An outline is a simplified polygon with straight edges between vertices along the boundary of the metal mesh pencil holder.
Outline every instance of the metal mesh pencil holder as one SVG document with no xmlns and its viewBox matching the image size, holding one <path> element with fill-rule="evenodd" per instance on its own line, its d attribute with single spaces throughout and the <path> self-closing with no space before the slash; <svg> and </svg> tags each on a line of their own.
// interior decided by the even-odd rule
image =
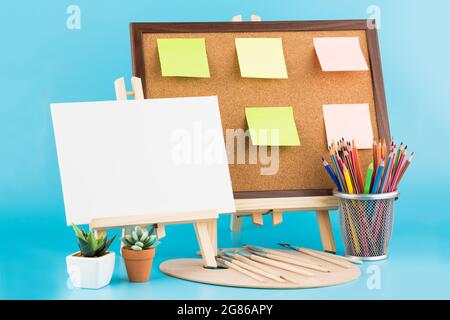
<svg viewBox="0 0 450 320">
<path fill-rule="evenodd" d="M 388 247 L 391 237 L 393 224 L 394 202 L 398 197 L 399 192 L 395 192 L 380 194 L 349 194 L 334 192 L 334 196 L 338 197 L 339 207 L 340 226 L 346 255 L 372 261 L 385 259 L 388 255 Z"/>
</svg>

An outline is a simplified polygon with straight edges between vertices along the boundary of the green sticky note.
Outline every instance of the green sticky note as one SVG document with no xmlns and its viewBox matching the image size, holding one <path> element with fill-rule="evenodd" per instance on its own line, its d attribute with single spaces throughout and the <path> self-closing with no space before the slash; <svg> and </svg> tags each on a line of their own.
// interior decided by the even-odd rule
<svg viewBox="0 0 450 320">
<path fill-rule="evenodd" d="M 169 39 L 157 39 L 157 43 L 162 75 L 166 77 L 172 76 L 179 77 L 194 77 L 209 78 L 210 75 L 205 43 L 205 38 L 185 38 L 181 39 L 175 38 Z"/>
<path fill-rule="evenodd" d="M 284 56 L 282 42 L 282 38 L 236 38 L 235 43 L 239 62 L 241 77 L 258 78 L 288 78 Z"/>
<path fill-rule="evenodd" d="M 253 145 L 268 146 L 299 146 L 300 142 L 297 130 L 292 107 L 288 106 L 289 107 L 249 107 L 245 109 L 245 112 L 248 125 L 252 142 Z"/>
</svg>

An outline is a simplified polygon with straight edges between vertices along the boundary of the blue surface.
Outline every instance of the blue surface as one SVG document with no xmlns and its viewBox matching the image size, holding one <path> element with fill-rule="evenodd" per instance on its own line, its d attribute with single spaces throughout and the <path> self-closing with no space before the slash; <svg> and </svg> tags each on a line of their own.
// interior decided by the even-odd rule
<svg viewBox="0 0 450 320">
<path fill-rule="evenodd" d="M 1 2 L 0 25 L 2 44 L 0 52 L 0 226 L 0 298 L 53 299 L 146 299 L 184 298 L 188 299 L 271 298 L 275 299 L 410 298 L 450 298 L 449 283 L 450 216 L 446 202 L 450 171 L 441 169 L 450 154 L 446 143 L 450 141 L 449 116 L 449 49 L 447 17 L 450 7 L 449 1 L 380 0 L 304 1 L 136 1 L 47 1 L 20 1 Z M 228 21 L 233 15 L 242 14 L 247 17 L 254 13 L 262 16 L 264 20 L 301 20 L 367 18 L 366 8 L 373 3 L 381 8 L 380 40 L 389 113 L 392 133 L 396 139 L 405 141 L 417 154 L 401 188 L 402 194 L 396 206 L 394 233 L 390 249 L 391 257 L 385 262 L 364 264 L 362 278 L 346 285 L 319 289 L 281 291 L 227 288 L 192 283 L 167 277 L 154 268 L 151 282 L 144 284 L 128 284 L 122 262 L 118 259 L 113 280 L 110 286 L 97 291 L 73 289 L 67 282 L 64 257 L 76 250 L 76 242 L 71 230 L 65 227 L 63 205 L 48 103 L 55 102 L 104 100 L 114 99 L 113 80 L 121 76 L 131 77 L 131 64 L 128 23 L 132 21 Z M 280 240 L 311 247 L 321 248 L 314 213 L 285 214 L 285 223 L 275 228 L 246 225 L 241 239 L 232 239 L 228 231 L 229 217 L 221 217 L 219 226 L 220 245 L 224 247 L 247 242 L 273 247 Z M 192 225 L 167 227 L 168 235 L 158 249 L 156 265 L 168 258 L 193 256 L 197 247 Z M 66 29 L 66 9 L 71 3 L 81 7 L 81 30 Z M 381 289 L 370 289 L 366 283 L 370 280 L 367 267 L 376 265 L 381 273 Z M 337 214 L 333 213 L 333 228 L 339 238 Z"/>
</svg>

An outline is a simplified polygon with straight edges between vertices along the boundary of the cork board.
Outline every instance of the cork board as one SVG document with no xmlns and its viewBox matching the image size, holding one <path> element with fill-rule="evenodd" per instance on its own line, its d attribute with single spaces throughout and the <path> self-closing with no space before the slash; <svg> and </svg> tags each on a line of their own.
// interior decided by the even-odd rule
<svg viewBox="0 0 450 320">
<path fill-rule="evenodd" d="M 247 129 L 245 108 L 253 106 L 292 106 L 301 143 L 299 147 L 279 147 L 279 169 L 275 175 L 260 175 L 262 163 L 229 164 L 235 198 L 310 196 L 330 195 L 333 185 L 323 168 L 320 158 L 328 153 L 322 106 L 326 104 L 369 103 L 374 138 L 382 137 L 389 141 L 390 134 L 386 106 L 377 33 L 376 29 L 369 29 L 366 19 L 342 21 L 241 22 L 201 23 L 131 23 L 131 33 L 134 75 L 142 78 L 145 98 L 159 98 L 218 95 L 223 129 Z M 234 41 L 235 37 L 281 37 L 289 79 L 254 79 L 241 77 Z M 157 38 L 205 38 L 211 78 L 192 78 L 162 77 L 156 42 Z M 369 67 L 369 71 L 347 72 L 322 72 L 313 45 L 313 37 L 354 36 L 359 37 L 362 50 Z M 361 150 L 360 155 L 364 168 L 368 165 L 371 155 L 371 150 Z M 236 147 L 229 150 L 229 158 L 235 159 Z"/>
</svg>

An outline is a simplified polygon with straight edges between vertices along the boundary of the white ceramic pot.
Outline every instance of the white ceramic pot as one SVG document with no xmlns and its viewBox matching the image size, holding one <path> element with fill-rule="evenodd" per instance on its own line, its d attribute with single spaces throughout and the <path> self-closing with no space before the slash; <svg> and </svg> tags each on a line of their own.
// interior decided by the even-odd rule
<svg viewBox="0 0 450 320">
<path fill-rule="evenodd" d="M 113 273 L 115 262 L 115 252 L 109 252 L 101 257 L 89 258 L 77 256 L 78 252 L 66 257 L 67 271 L 73 286 L 78 288 L 97 289 L 101 288 L 109 284 Z"/>
</svg>

